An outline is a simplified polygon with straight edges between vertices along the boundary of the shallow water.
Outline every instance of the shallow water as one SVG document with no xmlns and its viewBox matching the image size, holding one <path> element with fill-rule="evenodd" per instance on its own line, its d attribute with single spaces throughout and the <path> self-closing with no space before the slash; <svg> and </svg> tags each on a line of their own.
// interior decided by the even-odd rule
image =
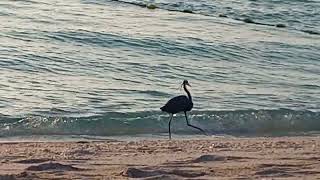
<svg viewBox="0 0 320 180">
<path fill-rule="evenodd" d="M 223 133 L 304 132 L 319 130 L 320 110 L 320 39 L 319 32 L 320 24 L 316 22 L 320 17 L 320 1 L 253 0 L 227 1 L 157 1 L 151 2 L 136 0 L 129 1 L 107 0 L 77 0 L 48 2 L 43 0 L 10 1 L 4 0 L 0 2 L 0 90 L 1 136 L 8 136 L 38 134 L 42 135 L 59 134 L 120 135 L 162 133 L 167 131 L 167 115 L 158 109 L 171 97 L 185 93 L 178 88 L 183 79 L 188 79 L 192 86 L 191 91 L 194 102 L 194 108 L 190 115 L 191 122 L 213 133 Z M 185 126 L 184 117 L 178 114 L 173 125 L 174 132 L 197 133 Z M 159 7 L 153 10 L 145 8 L 151 4 Z M 284 24 L 285 28 L 277 28 L 276 24 Z"/>
</svg>

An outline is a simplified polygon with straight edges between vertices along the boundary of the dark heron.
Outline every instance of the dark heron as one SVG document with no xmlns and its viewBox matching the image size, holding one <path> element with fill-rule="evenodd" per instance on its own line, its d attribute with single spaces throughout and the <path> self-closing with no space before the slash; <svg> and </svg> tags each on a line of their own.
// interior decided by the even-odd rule
<svg viewBox="0 0 320 180">
<path fill-rule="evenodd" d="M 171 121 L 173 117 L 173 113 L 174 114 L 181 112 L 184 112 L 186 120 L 188 126 L 195 128 L 201 131 L 205 134 L 207 133 L 202 129 L 200 128 L 190 124 L 187 117 L 187 111 L 191 111 L 192 107 L 193 109 L 193 104 L 191 95 L 186 86 L 191 86 L 187 80 L 184 80 L 181 86 L 183 86 L 184 89 L 188 96 L 183 95 L 177 96 L 171 99 L 162 107 L 160 109 L 163 111 L 171 114 L 169 122 L 169 139 L 171 139 Z"/>
</svg>

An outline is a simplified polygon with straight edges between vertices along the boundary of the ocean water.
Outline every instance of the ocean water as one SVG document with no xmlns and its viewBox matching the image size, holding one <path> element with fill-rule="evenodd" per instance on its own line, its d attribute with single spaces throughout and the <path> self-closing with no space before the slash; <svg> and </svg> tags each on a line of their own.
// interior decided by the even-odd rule
<svg viewBox="0 0 320 180">
<path fill-rule="evenodd" d="M 179 0 L 53 0 L 0 0 L 0 136 L 7 137 L 37 135 L 65 135 L 113 136 L 154 135 L 167 133 L 169 115 L 159 110 L 169 98 L 185 93 L 179 87 L 183 79 L 187 79 L 192 86 L 190 90 L 193 97 L 194 107 L 189 116 L 191 123 L 205 129 L 210 134 L 252 135 L 266 134 L 282 134 L 318 132 L 320 128 L 320 0 Z M 172 124 L 172 132 L 179 134 L 197 135 L 199 132 L 186 126 L 183 114 L 177 114 Z"/>
</svg>

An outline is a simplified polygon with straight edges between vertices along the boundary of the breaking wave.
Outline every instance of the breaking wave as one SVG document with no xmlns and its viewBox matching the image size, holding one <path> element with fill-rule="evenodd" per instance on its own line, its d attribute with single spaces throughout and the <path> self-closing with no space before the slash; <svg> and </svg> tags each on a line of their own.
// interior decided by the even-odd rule
<svg viewBox="0 0 320 180">
<path fill-rule="evenodd" d="M 82 135 L 105 136 L 131 135 L 148 134 L 158 134 L 167 132 L 168 115 L 160 112 L 150 112 L 116 113 L 113 112 L 105 114 L 86 117 L 46 116 L 29 116 L 21 118 L 16 118 L 2 117 L 0 121 L 1 132 L 1 136 L 34 135 Z M 287 135 L 285 134 L 313 131 L 320 131 L 320 112 L 304 111 L 298 111 L 286 109 L 280 109 L 276 110 L 249 110 L 227 111 L 195 111 L 189 114 L 190 123 L 203 128 L 210 134 L 250 135 L 273 134 L 278 134 Z M 172 126 L 173 132 L 179 134 L 194 134 L 199 132 L 186 126 L 185 120 L 183 114 L 178 114 L 174 119 Z"/>
</svg>

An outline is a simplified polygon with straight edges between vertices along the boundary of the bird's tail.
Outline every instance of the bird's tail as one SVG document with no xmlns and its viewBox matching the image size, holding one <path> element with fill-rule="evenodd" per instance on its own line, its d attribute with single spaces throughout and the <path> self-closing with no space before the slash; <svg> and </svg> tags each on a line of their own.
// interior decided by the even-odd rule
<svg viewBox="0 0 320 180">
<path fill-rule="evenodd" d="M 164 112 L 165 107 L 166 106 L 164 106 L 160 108 L 162 112 L 163 110 Z"/>
</svg>

